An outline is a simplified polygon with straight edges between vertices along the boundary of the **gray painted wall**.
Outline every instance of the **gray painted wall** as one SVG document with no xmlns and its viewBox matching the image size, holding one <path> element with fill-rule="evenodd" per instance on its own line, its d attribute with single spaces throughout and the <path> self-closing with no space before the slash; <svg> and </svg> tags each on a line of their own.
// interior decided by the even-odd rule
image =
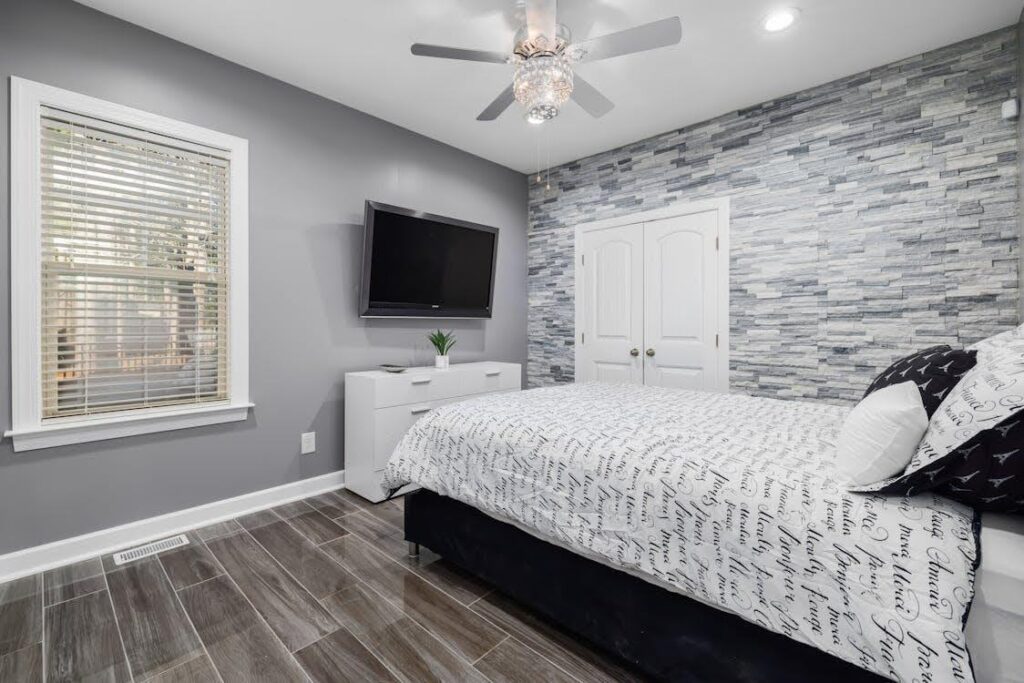
<svg viewBox="0 0 1024 683">
<path fill-rule="evenodd" d="M 0 166 L 0 263 L 9 264 L 9 75 L 17 75 L 244 137 L 250 141 L 251 394 L 257 406 L 248 422 L 16 454 L 8 441 L 0 442 L 0 553 L 31 546 L 333 471 L 342 467 L 343 373 L 385 362 L 432 362 L 424 337 L 429 321 L 362 321 L 355 313 L 363 201 L 369 198 L 501 227 L 494 320 L 451 323 L 459 337 L 455 361 L 490 359 L 526 362 L 526 183 L 520 174 L 65 0 L 5 0 L 0 14 L 0 154 L 5 161 Z M 9 280 L 0 276 L 0 420 L 10 426 Z M 299 456 L 299 433 L 316 429 L 318 453 Z"/>
<path fill-rule="evenodd" d="M 932 343 L 968 343 L 1018 323 L 1018 133 L 1015 123 L 1000 120 L 1000 103 L 1017 92 L 1017 30 L 1009 28 L 555 168 L 550 173 L 551 190 L 531 181 L 529 256 L 529 381 L 533 385 L 572 381 L 574 351 L 573 225 L 698 199 L 731 196 L 731 383 L 734 390 L 769 396 L 816 398 L 845 403 L 860 397 L 872 376 L 893 358 Z"/>
</svg>

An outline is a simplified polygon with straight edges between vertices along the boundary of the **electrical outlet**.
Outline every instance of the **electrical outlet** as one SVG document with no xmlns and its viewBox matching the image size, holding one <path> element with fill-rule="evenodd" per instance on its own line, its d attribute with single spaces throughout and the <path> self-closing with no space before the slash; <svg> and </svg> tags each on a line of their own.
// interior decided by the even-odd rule
<svg viewBox="0 0 1024 683">
<path fill-rule="evenodd" d="M 316 448 L 316 432 L 307 432 L 301 434 L 301 454 L 309 454 L 315 452 Z"/>
</svg>

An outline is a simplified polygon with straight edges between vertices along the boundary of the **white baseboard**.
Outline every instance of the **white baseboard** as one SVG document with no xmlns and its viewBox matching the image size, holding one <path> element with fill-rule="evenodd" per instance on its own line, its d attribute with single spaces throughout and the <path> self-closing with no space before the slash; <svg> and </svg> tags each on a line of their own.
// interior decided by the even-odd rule
<svg viewBox="0 0 1024 683">
<path fill-rule="evenodd" d="M 344 483 L 344 469 L 323 475 L 241 495 L 233 498 L 218 501 L 42 545 L 24 549 L 0 556 L 0 583 L 114 551 L 256 511 L 343 487 Z"/>
</svg>

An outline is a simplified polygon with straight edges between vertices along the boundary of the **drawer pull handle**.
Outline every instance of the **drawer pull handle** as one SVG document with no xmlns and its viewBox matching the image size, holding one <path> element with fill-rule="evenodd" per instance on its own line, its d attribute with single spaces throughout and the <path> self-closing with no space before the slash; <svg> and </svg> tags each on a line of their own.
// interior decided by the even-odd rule
<svg viewBox="0 0 1024 683">
<path fill-rule="evenodd" d="M 420 414 L 428 412 L 432 409 L 428 406 L 419 406 L 421 407 L 412 408 L 411 411 L 412 414 Z"/>
<path fill-rule="evenodd" d="M 485 374 L 486 377 L 498 376 L 502 373 L 501 372 L 500 370 L 495 370 L 493 371 L 487 371 Z"/>
<path fill-rule="evenodd" d="M 420 379 L 415 379 L 410 382 L 414 385 L 425 384 L 429 384 L 431 380 L 430 378 L 424 378 Z"/>
</svg>

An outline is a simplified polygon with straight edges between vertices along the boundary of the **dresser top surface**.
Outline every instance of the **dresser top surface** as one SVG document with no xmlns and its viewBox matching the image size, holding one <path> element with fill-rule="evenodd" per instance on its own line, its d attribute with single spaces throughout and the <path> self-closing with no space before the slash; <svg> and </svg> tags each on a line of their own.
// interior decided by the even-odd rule
<svg viewBox="0 0 1024 683">
<path fill-rule="evenodd" d="M 517 370 L 521 367 L 518 363 L 491 361 L 479 361 L 453 364 L 447 369 L 440 369 L 430 366 L 420 366 L 410 367 L 400 373 L 394 373 L 381 370 L 370 370 L 345 373 L 345 377 L 387 378 L 442 374 L 450 374 L 478 370 L 513 368 Z"/>
</svg>

